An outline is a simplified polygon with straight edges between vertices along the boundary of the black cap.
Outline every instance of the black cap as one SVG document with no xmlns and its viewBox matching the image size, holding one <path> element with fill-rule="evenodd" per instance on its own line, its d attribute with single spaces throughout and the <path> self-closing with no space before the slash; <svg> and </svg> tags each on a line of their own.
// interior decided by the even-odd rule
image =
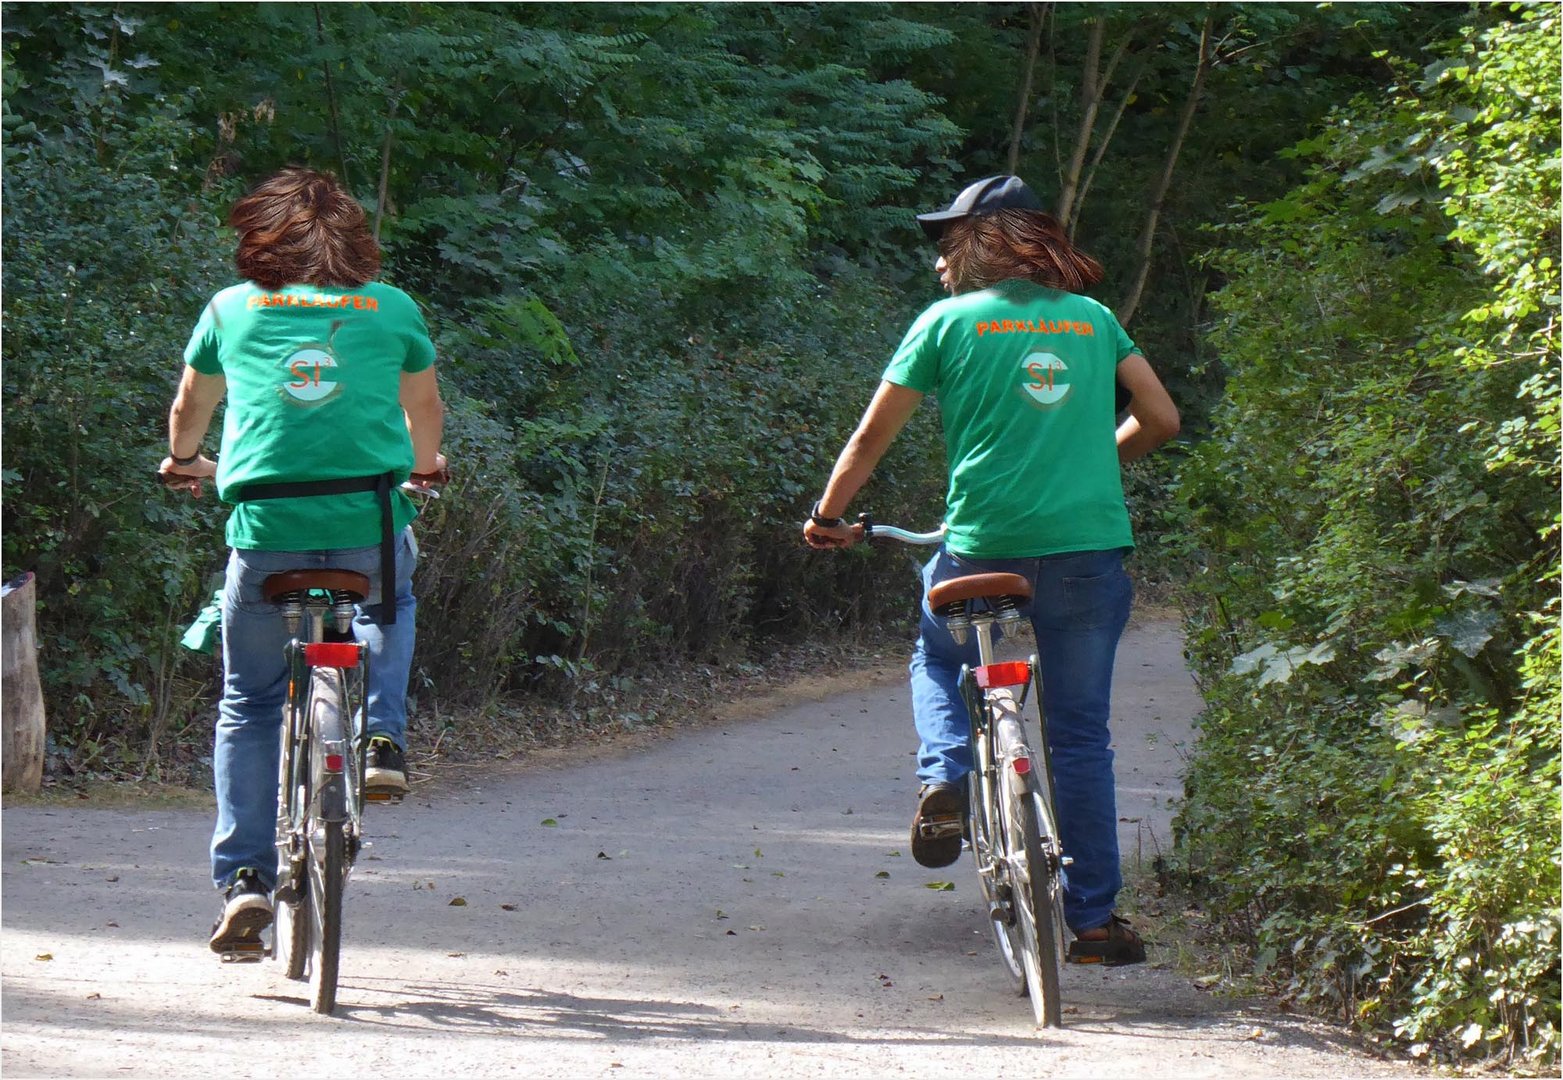
<svg viewBox="0 0 1563 1080">
<path fill-rule="evenodd" d="M 947 210 L 916 215 L 929 239 L 937 241 L 948 224 L 969 216 L 993 213 L 1003 209 L 1044 210 L 1041 200 L 1020 178 L 1010 175 L 1001 175 L 982 179 L 966 187 L 955 199 Z"/>
</svg>

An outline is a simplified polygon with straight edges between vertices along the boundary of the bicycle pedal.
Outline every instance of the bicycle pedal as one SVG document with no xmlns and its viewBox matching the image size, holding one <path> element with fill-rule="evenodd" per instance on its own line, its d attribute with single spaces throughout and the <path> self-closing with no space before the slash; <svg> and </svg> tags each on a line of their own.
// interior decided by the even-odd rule
<svg viewBox="0 0 1563 1080">
<path fill-rule="evenodd" d="M 918 827 L 920 836 L 926 839 L 942 839 L 963 835 L 963 822 L 960 816 L 925 819 L 920 822 Z"/>
<path fill-rule="evenodd" d="M 236 943 L 226 948 L 218 954 L 222 963 L 250 963 L 259 962 L 267 958 L 271 954 L 269 949 L 263 941 L 257 940 Z"/>
</svg>

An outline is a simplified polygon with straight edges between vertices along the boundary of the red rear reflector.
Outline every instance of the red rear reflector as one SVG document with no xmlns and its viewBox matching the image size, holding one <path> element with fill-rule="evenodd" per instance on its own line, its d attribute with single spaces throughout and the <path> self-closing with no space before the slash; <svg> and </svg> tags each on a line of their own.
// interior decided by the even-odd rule
<svg viewBox="0 0 1563 1080">
<path fill-rule="evenodd" d="M 1026 776 L 1032 771 L 1032 763 L 1029 756 L 1021 756 L 1012 759 L 1014 770 L 1019 776 Z"/>
<path fill-rule="evenodd" d="M 986 689 L 1000 687 L 1022 685 L 1030 680 L 1030 665 L 1024 661 L 1010 661 L 980 666 L 975 669 L 974 674 L 979 687 Z"/>
<path fill-rule="evenodd" d="M 315 642 L 304 645 L 305 661 L 308 666 L 341 667 L 346 668 L 358 666 L 361 653 L 362 646 L 355 642 Z"/>
<path fill-rule="evenodd" d="M 344 755 L 340 754 L 333 754 L 327 753 L 324 758 L 324 762 L 326 771 L 332 773 L 342 773 L 344 765 Z"/>
</svg>

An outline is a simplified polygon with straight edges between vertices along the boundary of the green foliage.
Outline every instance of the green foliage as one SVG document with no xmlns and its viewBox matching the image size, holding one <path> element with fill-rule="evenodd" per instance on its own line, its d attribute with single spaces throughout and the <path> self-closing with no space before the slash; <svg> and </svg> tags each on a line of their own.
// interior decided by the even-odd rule
<svg viewBox="0 0 1563 1080">
<path fill-rule="evenodd" d="M 180 162 L 189 140 L 178 100 L 154 100 L 130 115 L 118 107 L 127 93 L 106 61 L 97 83 L 83 84 L 77 71 L 54 80 L 74 94 L 73 127 L 45 133 L 26 116 L 7 110 L 3 282 L 6 327 L 4 557 L 8 573 L 31 568 L 38 572 L 41 663 L 54 738 L 87 759 L 137 770 L 156 761 L 164 737 L 187 721 L 191 710 L 189 682 L 205 672 L 181 664 L 176 644 L 184 622 L 207 594 L 207 573 L 221 565 L 220 534 L 209 506 L 173 505 L 163 497 L 151 473 L 161 456 L 162 432 L 191 315 L 222 277 L 220 247 L 199 191 L 200 175 Z M 8 88 L 24 88 L 8 62 Z M 114 18 L 122 37 L 130 23 Z"/>
<path fill-rule="evenodd" d="M 1404 1039 L 1416 1053 L 1555 1064 L 1558 1056 L 1559 817 L 1558 538 L 1558 27 L 1556 13 L 1537 9 L 1465 37 L 1424 78 L 1385 101 L 1360 100 L 1297 152 L 1315 164 L 1305 185 L 1259 208 L 1211 259 L 1230 280 L 1215 300 L 1222 319 L 1212 337 L 1232 373 L 1212 437 L 1193 451 L 1181 480 L 1191 558 L 1197 561 L 1190 642 L 1208 704 L 1180 828 L 1186 864 L 1293 995 Z"/>
</svg>

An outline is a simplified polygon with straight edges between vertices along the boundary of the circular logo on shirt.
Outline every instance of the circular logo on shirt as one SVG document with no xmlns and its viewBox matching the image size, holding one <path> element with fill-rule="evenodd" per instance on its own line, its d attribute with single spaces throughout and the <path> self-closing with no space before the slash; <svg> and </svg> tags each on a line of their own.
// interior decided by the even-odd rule
<svg viewBox="0 0 1563 1080">
<path fill-rule="evenodd" d="M 309 346 L 295 352 L 288 359 L 285 365 L 290 378 L 282 387 L 283 393 L 292 401 L 298 404 L 309 406 L 317 405 L 329 399 L 340 391 L 340 385 L 332 378 L 337 361 L 329 352 L 317 346 Z"/>
<path fill-rule="evenodd" d="M 1029 403 L 1043 409 L 1052 409 L 1062 404 L 1070 394 L 1072 387 L 1068 379 L 1068 369 L 1063 360 L 1051 353 L 1037 352 L 1026 356 L 1022 362 L 1022 375 L 1021 388 Z"/>
</svg>

